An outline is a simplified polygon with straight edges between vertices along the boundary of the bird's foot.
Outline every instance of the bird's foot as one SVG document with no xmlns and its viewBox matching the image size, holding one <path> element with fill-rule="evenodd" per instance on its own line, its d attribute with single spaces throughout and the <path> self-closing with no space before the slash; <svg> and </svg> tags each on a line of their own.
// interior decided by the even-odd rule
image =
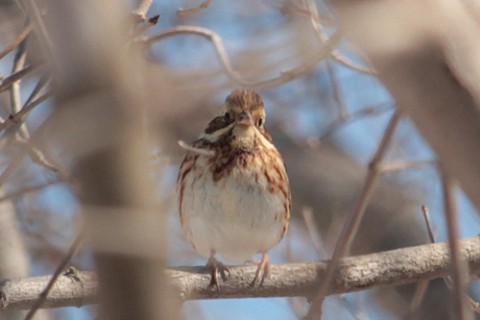
<svg viewBox="0 0 480 320">
<path fill-rule="evenodd" d="M 210 269 L 211 273 L 211 280 L 209 286 L 210 287 L 215 287 L 218 292 L 220 287 L 219 282 L 220 276 L 223 281 L 227 280 L 226 279 L 230 272 L 229 273 L 228 267 L 221 262 L 219 261 L 212 255 L 209 259 L 207 263 L 206 267 Z"/>
<path fill-rule="evenodd" d="M 252 283 L 253 287 L 257 281 L 259 281 L 259 285 L 262 285 L 265 278 L 269 276 L 270 270 L 270 262 L 268 253 L 263 253 L 260 262 L 255 262 L 257 265 L 257 269 L 255 275 L 255 277 Z"/>
</svg>

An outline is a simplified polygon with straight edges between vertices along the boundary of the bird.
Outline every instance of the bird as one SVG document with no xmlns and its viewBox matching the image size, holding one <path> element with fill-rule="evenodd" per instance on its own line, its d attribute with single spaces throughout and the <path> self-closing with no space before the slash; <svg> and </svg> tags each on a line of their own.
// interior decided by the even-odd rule
<svg viewBox="0 0 480 320">
<path fill-rule="evenodd" d="M 261 254 L 261 260 L 256 263 L 257 267 L 253 284 L 259 281 L 261 285 L 270 272 L 269 251 L 278 244 L 287 232 L 291 214 L 291 194 L 287 172 L 281 155 L 273 143 L 270 135 L 265 126 L 266 115 L 263 99 L 254 89 L 241 88 L 233 91 L 226 97 L 224 112 L 211 120 L 199 138 L 189 145 L 183 142 L 178 143 L 187 151 L 180 166 L 177 181 L 178 206 L 181 226 L 186 239 L 201 256 L 208 257 L 207 266 L 211 273 L 210 285 L 219 290 L 220 277 L 225 281 L 229 272 L 228 268 L 222 261 L 236 263 L 252 261 L 254 255 Z"/>
</svg>

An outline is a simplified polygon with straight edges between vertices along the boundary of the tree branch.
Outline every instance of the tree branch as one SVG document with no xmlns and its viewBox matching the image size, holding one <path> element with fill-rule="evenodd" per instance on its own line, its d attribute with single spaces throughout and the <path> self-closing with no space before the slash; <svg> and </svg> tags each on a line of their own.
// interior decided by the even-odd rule
<svg viewBox="0 0 480 320">
<path fill-rule="evenodd" d="M 338 30 L 334 32 L 330 38 L 324 42 L 324 46 L 317 52 L 316 52 L 301 65 L 293 68 L 285 72 L 281 72 L 279 76 L 255 82 L 244 79 L 234 68 L 223 44 L 222 38 L 215 32 L 206 28 L 191 26 L 180 26 L 167 29 L 159 33 L 141 39 L 140 42 L 143 42 L 147 47 L 152 45 L 153 43 L 175 35 L 196 35 L 207 39 L 212 43 L 216 51 L 217 56 L 232 84 L 236 86 L 250 87 L 254 87 L 258 89 L 270 88 L 275 87 L 300 77 L 313 69 L 317 64 L 326 59 L 338 44 L 342 38 L 342 33 Z"/>
<path fill-rule="evenodd" d="M 178 290 L 178 294 L 182 300 L 228 298 L 275 297 L 310 296 L 314 294 L 323 278 L 327 267 L 327 262 L 275 265 L 271 266 L 271 274 L 264 282 L 262 286 L 251 286 L 256 270 L 256 266 L 235 266 L 230 268 L 230 277 L 222 284 L 219 292 L 208 287 L 210 280 L 210 272 L 203 267 L 183 267 L 173 268 L 166 271 L 167 278 Z M 401 285 L 444 276 L 449 275 L 450 259 L 448 245 L 443 243 L 425 245 L 360 256 L 350 257 L 341 259 L 332 285 L 328 295 L 359 291 L 372 288 Z M 42 306 L 47 308 L 69 306 L 80 306 L 96 302 L 97 284 L 94 272 L 77 272 L 59 277 Z M 51 279 L 49 276 L 27 278 L 6 280 L 0 284 L 0 306 L 4 309 L 29 309 Z M 459 241 L 461 258 L 468 262 L 471 275 L 480 271 L 480 238 L 476 237 Z"/>
</svg>

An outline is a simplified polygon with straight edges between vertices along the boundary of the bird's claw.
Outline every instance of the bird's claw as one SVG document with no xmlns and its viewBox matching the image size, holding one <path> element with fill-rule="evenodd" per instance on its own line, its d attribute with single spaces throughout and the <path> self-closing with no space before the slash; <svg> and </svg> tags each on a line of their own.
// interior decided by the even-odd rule
<svg viewBox="0 0 480 320">
<path fill-rule="evenodd" d="M 210 268 L 211 274 L 211 280 L 209 286 L 210 287 L 215 287 L 218 292 L 220 288 L 219 281 L 220 276 L 224 282 L 227 278 L 230 273 L 228 267 L 214 258 L 215 257 L 210 257 L 206 266 L 208 268 Z"/>
<path fill-rule="evenodd" d="M 267 278 L 270 273 L 270 262 L 268 254 L 263 254 L 260 262 L 256 262 L 257 266 L 257 270 L 256 271 L 254 280 L 253 280 L 251 285 L 254 286 L 257 281 L 259 281 L 259 285 L 262 285 L 265 279 L 266 278 Z"/>
</svg>

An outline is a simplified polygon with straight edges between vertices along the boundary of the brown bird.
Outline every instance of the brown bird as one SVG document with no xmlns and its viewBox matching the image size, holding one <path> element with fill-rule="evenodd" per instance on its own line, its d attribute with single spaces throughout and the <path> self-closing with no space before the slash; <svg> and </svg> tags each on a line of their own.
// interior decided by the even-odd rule
<svg viewBox="0 0 480 320">
<path fill-rule="evenodd" d="M 258 280 L 262 281 L 269 275 L 270 265 L 268 253 L 284 236 L 289 225 L 291 204 L 291 196 L 287 173 L 281 156 L 273 144 L 270 135 L 265 128 L 266 115 L 263 102 L 259 94 L 250 89 L 239 89 L 234 91 L 226 98 L 224 114 L 213 119 L 198 139 L 191 146 L 180 144 L 188 151 L 180 167 L 177 183 L 178 201 L 181 225 L 186 238 L 199 254 L 209 258 L 207 266 L 211 268 L 212 276 L 210 285 L 219 288 L 219 275 L 225 278 L 228 268 L 215 257 L 218 253 L 225 261 L 238 262 L 252 261 L 252 256 L 258 253 L 263 255 L 258 265 L 254 282 Z"/>
</svg>

